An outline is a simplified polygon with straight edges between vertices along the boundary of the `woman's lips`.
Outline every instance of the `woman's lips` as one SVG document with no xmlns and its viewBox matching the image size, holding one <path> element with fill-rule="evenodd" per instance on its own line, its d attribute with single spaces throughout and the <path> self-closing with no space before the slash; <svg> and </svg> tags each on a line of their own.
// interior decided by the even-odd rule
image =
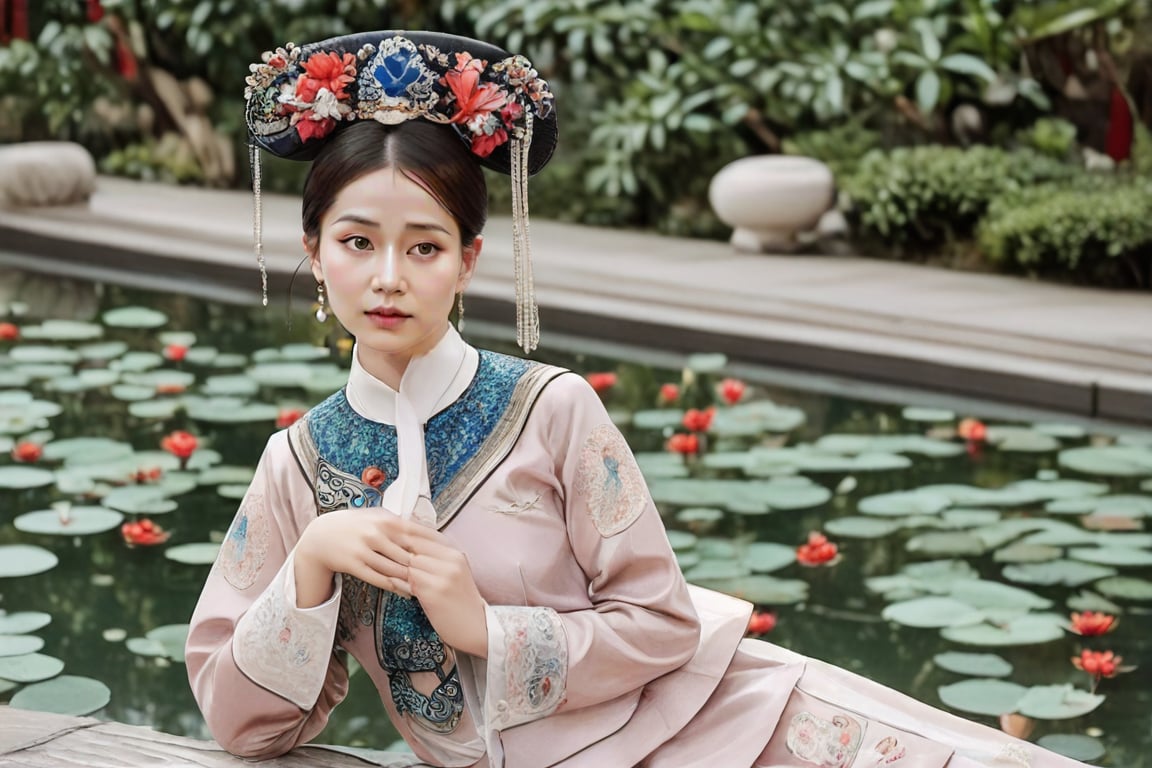
<svg viewBox="0 0 1152 768">
<path fill-rule="evenodd" d="M 365 313 L 371 323 L 379 328 L 386 329 L 392 329 L 397 327 L 410 317 L 410 316 L 400 312 L 394 308 L 373 309 Z"/>
</svg>

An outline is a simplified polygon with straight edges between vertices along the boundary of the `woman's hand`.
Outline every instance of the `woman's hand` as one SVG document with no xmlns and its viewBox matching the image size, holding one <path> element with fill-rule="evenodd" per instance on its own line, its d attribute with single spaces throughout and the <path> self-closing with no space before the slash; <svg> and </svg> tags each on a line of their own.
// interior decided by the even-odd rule
<svg viewBox="0 0 1152 768">
<path fill-rule="evenodd" d="M 336 510 L 319 516 L 310 522 L 296 545 L 294 563 L 298 608 L 308 608 L 321 604 L 331 597 L 333 590 L 333 575 L 339 572 L 346 573 L 374 586 L 408 597 L 412 595 L 408 582 L 408 566 L 411 555 L 401 544 L 413 527 L 419 527 L 379 507 Z"/>
<path fill-rule="evenodd" d="M 411 553 L 407 581 L 412 593 L 420 602 L 430 622 L 447 645 L 479 658 L 487 658 L 488 635 L 486 621 L 486 604 L 475 584 L 466 555 L 458 549 L 440 532 L 417 523 L 407 523 L 409 527 L 406 535 L 401 541 L 405 550 Z"/>
</svg>

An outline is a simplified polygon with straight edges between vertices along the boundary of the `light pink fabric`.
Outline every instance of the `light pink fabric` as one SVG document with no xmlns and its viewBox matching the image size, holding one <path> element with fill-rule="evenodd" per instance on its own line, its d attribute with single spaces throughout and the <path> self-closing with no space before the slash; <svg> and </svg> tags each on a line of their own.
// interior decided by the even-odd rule
<svg viewBox="0 0 1152 768">
<path fill-rule="evenodd" d="M 347 646 L 379 689 L 386 712 L 418 756 L 436 766 L 503 765 L 510 768 L 647 766 L 669 768 L 820 764 L 798 756 L 826 754 L 813 738 L 860 739 L 851 761 L 824 768 L 871 768 L 887 752 L 868 736 L 882 731 L 927 759 L 890 763 L 897 768 L 984 765 L 1059 768 L 1078 764 L 924 705 L 859 677 L 764 643 L 741 641 L 751 608 L 741 600 L 686 586 L 634 460 L 597 396 L 580 376 L 562 373 L 544 388 L 511 452 L 442 531 L 465 552 L 488 609 L 488 661 L 457 655 L 467 708 L 452 734 L 435 734 L 396 714 L 370 631 L 360 631 Z M 295 607 L 289 557 L 302 530 L 317 513 L 314 496 L 282 431 L 270 439 L 234 526 L 244 521 L 250 536 L 243 548 L 224 546 L 191 620 L 186 660 L 193 690 L 212 732 L 225 749 L 254 758 L 278 755 L 316 736 L 347 689 L 347 671 L 334 648 L 339 592 L 328 604 L 304 611 Z M 804 710 L 814 696 L 821 699 L 820 713 Z M 348 394 L 366 408 L 362 389 Z M 1003 762 L 1018 751 L 1028 762 Z M 949 758 L 954 749 L 973 756 Z M 386 413 L 371 418 L 392 424 Z"/>
</svg>

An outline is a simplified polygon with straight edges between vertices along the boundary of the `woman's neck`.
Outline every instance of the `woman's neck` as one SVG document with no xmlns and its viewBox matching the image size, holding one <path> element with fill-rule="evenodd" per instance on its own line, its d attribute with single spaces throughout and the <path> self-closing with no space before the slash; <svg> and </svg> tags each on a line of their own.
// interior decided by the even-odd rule
<svg viewBox="0 0 1152 768">
<path fill-rule="evenodd" d="M 356 345 L 357 357 L 361 367 L 368 373 L 395 391 L 399 392 L 404 375 L 413 358 L 428 354 L 440 343 L 448 329 L 447 321 L 440 332 L 429 336 L 419 344 L 403 352 L 389 353 L 373 349 L 360 344 Z"/>
</svg>

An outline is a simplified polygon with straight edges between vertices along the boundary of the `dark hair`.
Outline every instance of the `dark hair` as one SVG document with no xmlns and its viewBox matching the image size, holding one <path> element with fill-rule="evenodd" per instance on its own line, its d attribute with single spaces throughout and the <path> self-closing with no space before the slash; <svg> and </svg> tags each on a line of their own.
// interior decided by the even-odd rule
<svg viewBox="0 0 1152 768">
<path fill-rule="evenodd" d="M 487 217 L 487 188 L 481 165 L 451 127 L 416 119 L 395 125 L 385 125 L 371 121 L 356 122 L 339 130 L 313 160 L 303 188 L 302 222 L 304 234 L 310 243 L 318 242 L 322 219 L 343 188 L 360 177 L 383 168 L 394 168 L 423 186 L 449 213 L 457 223 L 463 245 L 468 247 L 481 232 Z"/>
</svg>

